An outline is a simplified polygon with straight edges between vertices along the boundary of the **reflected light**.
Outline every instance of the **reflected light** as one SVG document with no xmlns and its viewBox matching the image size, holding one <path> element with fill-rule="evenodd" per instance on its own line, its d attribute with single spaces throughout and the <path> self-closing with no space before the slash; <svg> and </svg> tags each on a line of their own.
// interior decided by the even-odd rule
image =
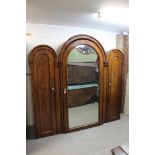
<svg viewBox="0 0 155 155">
<path fill-rule="evenodd" d="M 129 25 L 128 19 L 129 17 L 129 9 L 127 8 L 122 8 L 110 7 L 106 7 L 101 11 L 97 12 L 97 14 L 98 18 L 105 22 L 110 23 L 121 25 Z"/>
</svg>

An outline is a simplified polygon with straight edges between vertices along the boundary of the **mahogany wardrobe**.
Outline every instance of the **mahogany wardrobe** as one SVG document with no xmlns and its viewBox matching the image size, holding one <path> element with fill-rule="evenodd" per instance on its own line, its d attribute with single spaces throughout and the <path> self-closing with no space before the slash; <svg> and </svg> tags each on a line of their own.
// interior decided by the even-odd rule
<svg viewBox="0 0 155 155">
<path fill-rule="evenodd" d="M 31 70 L 32 90 L 34 121 L 36 138 L 48 136 L 60 133 L 65 133 L 84 129 L 100 125 L 107 122 L 115 120 L 120 118 L 121 100 L 121 95 L 123 59 L 123 55 L 120 50 L 114 49 L 107 53 L 105 53 L 104 49 L 100 43 L 93 37 L 86 35 L 77 35 L 68 39 L 63 45 L 57 57 L 56 53 L 49 45 L 39 45 L 32 50 L 29 55 L 29 61 Z"/>
</svg>

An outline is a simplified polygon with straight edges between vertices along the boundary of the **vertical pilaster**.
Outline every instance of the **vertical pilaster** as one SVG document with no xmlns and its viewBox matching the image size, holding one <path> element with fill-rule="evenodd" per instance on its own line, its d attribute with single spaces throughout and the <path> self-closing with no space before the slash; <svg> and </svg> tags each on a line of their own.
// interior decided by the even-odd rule
<svg viewBox="0 0 155 155">
<path fill-rule="evenodd" d="M 129 44 L 129 40 L 128 35 L 122 34 L 118 34 L 116 37 L 116 48 L 122 51 L 124 56 L 124 61 L 123 76 L 122 91 L 122 105 L 121 112 L 123 112 L 125 99 L 126 83 L 126 79 L 128 71 L 129 71 L 128 62 L 128 58 Z"/>
</svg>

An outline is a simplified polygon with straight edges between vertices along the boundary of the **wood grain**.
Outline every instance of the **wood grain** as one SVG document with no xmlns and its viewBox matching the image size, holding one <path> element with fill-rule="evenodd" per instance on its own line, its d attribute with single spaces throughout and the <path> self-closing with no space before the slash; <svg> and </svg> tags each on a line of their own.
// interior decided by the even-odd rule
<svg viewBox="0 0 155 155">
<path fill-rule="evenodd" d="M 41 45 L 34 48 L 29 55 L 29 60 L 31 68 L 32 87 L 33 99 L 33 107 L 35 124 L 35 128 L 37 137 L 42 137 L 55 134 L 56 132 L 56 110 L 55 103 L 56 105 L 55 92 L 55 81 L 55 65 L 56 55 L 54 51 L 51 47 L 45 45 Z"/>
<path fill-rule="evenodd" d="M 107 75 L 107 103 L 106 116 L 106 120 L 107 122 L 115 120 L 120 118 L 121 107 L 122 91 L 122 79 L 123 61 L 123 55 L 120 50 L 115 49 L 113 50 L 112 50 L 108 53 L 107 54 L 107 59 L 109 66 L 108 64 Z"/>
</svg>

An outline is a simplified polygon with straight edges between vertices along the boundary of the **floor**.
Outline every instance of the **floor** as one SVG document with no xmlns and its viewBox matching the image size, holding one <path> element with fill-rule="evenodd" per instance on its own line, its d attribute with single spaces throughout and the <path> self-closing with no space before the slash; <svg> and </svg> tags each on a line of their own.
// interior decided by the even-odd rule
<svg viewBox="0 0 155 155">
<path fill-rule="evenodd" d="M 66 134 L 61 134 L 49 137 L 37 139 L 35 140 L 27 140 L 27 155 L 112 155 L 111 153 L 111 149 L 120 145 L 128 144 L 129 138 L 129 118 L 125 114 L 121 114 L 121 119 L 119 120 L 108 123 L 106 123 L 100 126 L 83 130 Z"/>
<path fill-rule="evenodd" d="M 98 114 L 99 106 L 98 108 L 99 104 L 96 102 L 93 103 L 84 105 L 82 105 L 77 107 L 69 108 L 69 126 L 70 128 L 75 127 L 82 126 L 80 125 L 85 125 L 93 123 L 98 122 Z"/>
</svg>

